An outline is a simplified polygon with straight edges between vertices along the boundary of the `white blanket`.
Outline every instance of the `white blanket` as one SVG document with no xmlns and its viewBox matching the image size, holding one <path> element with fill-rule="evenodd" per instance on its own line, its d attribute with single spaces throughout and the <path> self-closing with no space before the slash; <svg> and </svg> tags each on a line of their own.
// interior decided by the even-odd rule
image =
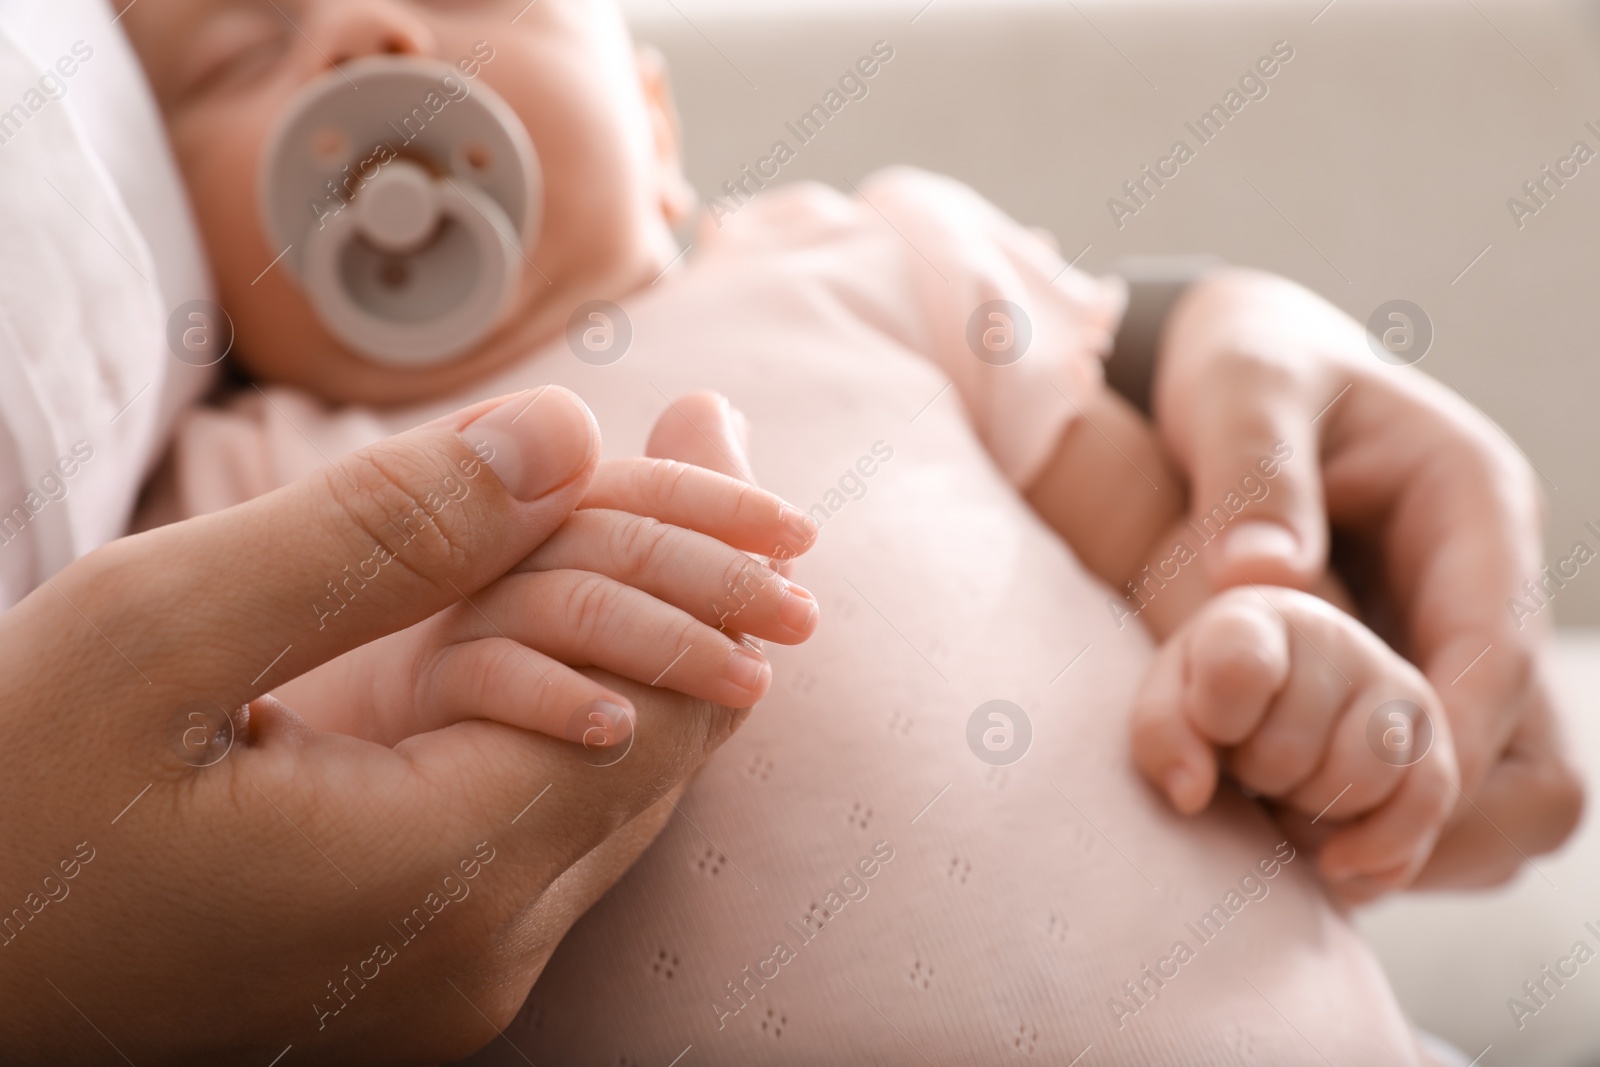
<svg viewBox="0 0 1600 1067">
<path fill-rule="evenodd" d="M 0 609 L 8 606 L 72 560 L 124 531 L 143 478 L 160 451 L 173 413 L 206 389 L 213 372 L 187 366 L 170 355 L 164 334 L 171 311 L 187 301 L 209 297 L 210 286 L 193 225 L 153 102 L 126 42 L 102 0 L 0 0 L 0 282 Z"/>
</svg>

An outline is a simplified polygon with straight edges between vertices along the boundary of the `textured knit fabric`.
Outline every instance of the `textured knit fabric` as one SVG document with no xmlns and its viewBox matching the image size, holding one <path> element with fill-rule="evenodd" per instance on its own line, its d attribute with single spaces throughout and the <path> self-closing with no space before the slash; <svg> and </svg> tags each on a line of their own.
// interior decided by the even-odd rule
<svg viewBox="0 0 1600 1067">
<path fill-rule="evenodd" d="M 515 1024 L 472 1062 L 607 1067 L 679 1064 L 1181 1064 L 1416 1063 L 1415 1045 L 1373 956 L 1320 892 L 1308 856 L 1294 854 L 1255 805 L 1227 795 L 1201 818 L 1179 819 L 1139 780 L 1128 758 L 1127 706 L 1151 652 L 1140 628 L 1117 629 L 1104 589 L 1030 510 L 1017 490 L 1039 469 L 1099 375 L 1123 293 L 1068 269 L 1047 246 L 958 184 L 903 170 L 863 184 L 859 198 L 799 185 L 756 199 L 705 232 L 688 267 L 625 305 L 634 336 L 625 358 L 604 368 L 581 362 L 562 339 L 475 391 L 477 397 L 552 381 L 575 389 L 596 411 L 611 455 L 636 454 L 668 398 L 699 387 L 723 391 L 751 419 L 753 464 L 765 483 L 822 522 L 820 543 L 795 573 L 822 601 L 821 632 L 800 648 L 768 647 L 777 680 L 772 694 L 695 780 L 662 837 L 566 938 Z M 1022 359 L 999 367 L 970 343 L 975 312 L 996 299 L 1021 307 L 1032 334 Z M 327 413 L 301 430 L 334 446 L 378 431 L 362 416 Z M 474 399 L 462 395 L 384 422 L 394 430 Z M 188 448 L 181 485 L 217 453 Z M 267 427 L 277 415 L 257 402 L 241 417 Z M 257 461 L 238 469 L 289 477 L 294 470 Z M 988 762 L 1027 749 L 1007 767 Z"/>
</svg>

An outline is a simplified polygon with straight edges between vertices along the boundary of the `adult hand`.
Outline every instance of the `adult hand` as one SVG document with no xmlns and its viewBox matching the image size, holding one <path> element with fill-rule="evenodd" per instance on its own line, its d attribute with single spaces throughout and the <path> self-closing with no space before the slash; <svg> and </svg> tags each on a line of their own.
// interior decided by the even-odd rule
<svg viewBox="0 0 1600 1067">
<path fill-rule="evenodd" d="M 1482 414 L 1423 373 L 1377 360 L 1360 325 L 1312 293 L 1278 277 L 1230 269 L 1197 283 L 1175 307 L 1164 334 L 1154 389 L 1154 405 L 1164 442 L 1191 479 L 1191 515 L 1198 524 L 1233 497 L 1264 457 L 1283 461 L 1266 498 L 1251 502 L 1202 555 L 1216 588 L 1252 582 L 1313 590 L 1329 559 L 1329 526 L 1351 539 L 1357 561 L 1348 577 L 1363 596 L 1369 620 L 1424 672 L 1444 702 L 1460 760 L 1463 797 L 1418 886 L 1489 885 L 1510 878 L 1527 856 L 1554 848 L 1574 829 L 1583 803 L 1582 780 L 1567 759 L 1547 673 L 1548 615 L 1517 621 L 1506 605 L 1540 572 L 1542 501 L 1530 467 Z"/>
<path fill-rule="evenodd" d="M 230 719 L 226 712 L 324 661 L 459 602 L 512 568 L 563 522 L 589 486 L 599 449 L 592 418 L 572 394 L 553 389 L 483 404 L 360 452 L 313 478 L 234 509 L 120 540 L 82 559 L 0 618 L 0 932 L 0 1058 L 8 1062 L 270 1062 L 292 1045 L 296 1063 L 437 1063 L 484 1045 L 512 1018 L 561 932 L 564 877 L 591 865 L 598 846 L 688 775 L 731 731 L 742 714 L 682 697 L 670 722 L 652 722 L 647 702 L 628 758 L 601 772 L 581 747 L 472 718 L 386 745 L 314 730 L 269 698 Z M 332 615 L 317 610 L 348 566 L 378 557 L 383 567 Z"/>
<path fill-rule="evenodd" d="M 529 556 L 490 586 L 416 625 L 366 644 L 288 683 L 273 693 L 315 727 L 386 744 L 472 716 L 591 746 L 626 744 L 637 714 L 628 698 L 585 672 L 586 667 L 731 707 L 750 707 L 764 696 L 773 675 L 762 653 L 742 635 L 789 645 L 805 641 L 814 631 L 819 613 L 813 596 L 749 554 L 805 551 L 814 539 L 816 527 L 785 502 L 744 480 L 664 456 L 603 461 L 577 511 Z"/>
<path fill-rule="evenodd" d="M 647 443 L 647 456 L 696 466 L 756 485 L 748 457 L 748 424 L 743 414 L 719 394 L 701 391 L 674 400 L 658 420 Z M 539 904 L 549 928 L 565 932 L 621 877 L 666 825 L 698 765 L 654 803 L 594 849 L 553 884 Z M 696 701 L 670 689 L 649 687 L 588 668 L 583 672 L 623 691 L 638 710 L 641 722 L 671 725 L 682 721 L 691 727 L 683 743 L 695 743 Z M 809 547 L 809 533 L 780 547 L 782 571 L 802 547 Z M 712 713 L 729 716 L 736 728 L 749 712 L 716 707 Z M 595 762 L 605 765 L 615 757 L 601 752 Z"/>
</svg>

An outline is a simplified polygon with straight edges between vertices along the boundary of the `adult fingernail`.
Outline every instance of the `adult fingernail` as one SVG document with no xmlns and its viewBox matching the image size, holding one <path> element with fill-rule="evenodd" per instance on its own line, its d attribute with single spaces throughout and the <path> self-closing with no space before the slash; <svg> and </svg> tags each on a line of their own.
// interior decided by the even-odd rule
<svg viewBox="0 0 1600 1067">
<path fill-rule="evenodd" d="M 490 468 L 514 497 L 524 501 L 536 500 L 573 479 L 584 470 L 596 448 L 596 428 L 589 410 L 575 394 L 558 387 L 546 387 L 512 396 L 459 432 L 478 458 Z"/>
<path fill-rule="evenodd" d="M 1291 531 L 1276 522 L 1249 521 L 1238 525 L 1228 534 L 1224 547 L 1224 561 L 1229 564 L 1267 559 L 1281 560 L 1292 564 L 1299 552 L 1299 541 Z"/>
<path fill-rule="evenodd" d="M 809 592 L 802 587 L 783 581 L 785 587 L 779 610 L 779 621 L 789 630 L 799 635 L 808 635 L 818 612 L 817 602 Z"/>
<path fill-rule="evenodd" d="M 739 688 L 751 694 L 759 694 L 764 691 L 767 678 L 770 674 L 770 667 L 764 657 L 752 650 L 741 646 L 735 649 L 728 666 L 728 677 Z"/>
</svg>

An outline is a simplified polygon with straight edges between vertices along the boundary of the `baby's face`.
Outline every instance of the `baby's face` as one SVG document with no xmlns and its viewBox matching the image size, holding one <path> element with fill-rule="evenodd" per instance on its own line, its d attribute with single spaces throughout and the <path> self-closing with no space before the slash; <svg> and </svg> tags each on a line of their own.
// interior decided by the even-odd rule
<svg viewBox="0 0 1600 1067">
<path fill-rule="evenodd" d="M 237 327 L 236 358 L 255 377 L 301 386 L 329 400 L 382 404 L 427 399 L 479 379 L 562 330 L 569 310 L 587 299 L 620 297 L 649 282 L 674 256 L 668 221 L 687 203 L 677 165 L 676 129 L 663 78 L 654 63 L 640 63 L 612 0 L 282 0 L 120 0 L 130 36 L 154 87 L 196 210 L 224 304 Z M 338 344 L 321 325 L 284 263 L 266 270 L 283 249 L 273 246 L 260 221 L 258 174 L 272 127 L 304 87 L 338 63 L 386 52 L 478 67 L 477 83 L 490 85 L 517 112 L 539 153 L 545 186 L 542 228 L 511 317 L 482 343 L 447 364 L 402 370 L 370 363 Z"/>
</svg>

